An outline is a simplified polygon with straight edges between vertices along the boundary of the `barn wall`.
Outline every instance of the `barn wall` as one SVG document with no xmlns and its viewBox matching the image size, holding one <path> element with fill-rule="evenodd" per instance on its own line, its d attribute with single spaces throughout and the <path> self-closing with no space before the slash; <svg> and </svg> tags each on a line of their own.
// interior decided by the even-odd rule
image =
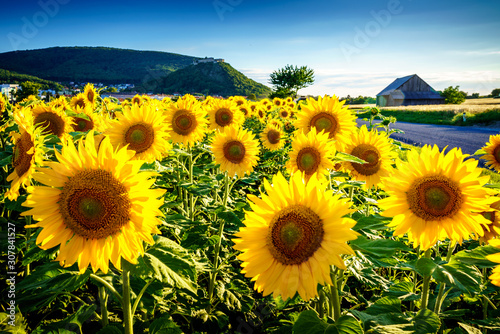
<svg viewBox="0 0 500 334">
<path fill-rule="evenodd" d="M 433 91 L 431 86 L 427 84 L 427 83 L 417 76 L 415 75 L 401 86 L 398 89 L 402 91 L 418 91 Z"/>
<path fill-rule="evenodd" d="M 399 106 L 403 104 L 404 100 L 405 99 L 395 99 L 390 95 L 388 95 L 387 105 L 385 106 Z"/>
</svg>

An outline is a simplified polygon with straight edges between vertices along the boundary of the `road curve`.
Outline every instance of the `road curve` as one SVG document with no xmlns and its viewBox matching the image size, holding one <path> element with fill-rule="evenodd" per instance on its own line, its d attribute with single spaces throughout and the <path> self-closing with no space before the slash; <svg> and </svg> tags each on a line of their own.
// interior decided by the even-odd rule
<svg viewBox="0 0 500 334">
<path fill-rule="evenodd" d="M 426 124 L 420 124 L 401 122 L 397 122 L 390 127 L 401 130 L 405 133 L 393 133 L 390 138 L 415 146 L 422 146 L 426 144 L 432 145 L 436 144 L 441 150 L 446 146 L 450 149 L 456 147 L 461 148 L 463 153 L 472 155 L 478 150 L 485 146 L 485 143 L 489 141 L 489 136 L 500 134 L 500 128 L 490 128 L 466 126 L 462 127 L 458 126 L 453 126 Z M 358 119 L 358 126 L 369 123 Z M 484 166 L 484 161 L 480 161 L 480 166 Z"/>
</svg>

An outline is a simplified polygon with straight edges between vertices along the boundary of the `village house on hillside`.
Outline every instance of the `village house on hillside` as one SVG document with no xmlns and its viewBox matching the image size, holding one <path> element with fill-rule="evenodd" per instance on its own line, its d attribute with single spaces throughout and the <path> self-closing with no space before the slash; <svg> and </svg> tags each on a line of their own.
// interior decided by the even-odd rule
<svg viewBox="0 0 500 334">
<path fill-rule="evenodd" d="M 407 76 L 395 80 L 377 95 L 377 106 L 383 107 L 388 106 L 426 105 L 431 104 L 444 104 L 444 98 L 422 79 L 415 74 Z"/>
<path fill-rule="evenodd" d="M 194 60 L 193 61 L 193 65 L 196 65 L 202 63 L 219 62 L 224 62 L 224 59 L 219 58 L 215 59 L 212 57 L 206 57 L 204 58 L 198 58 Z"/>
</svg>

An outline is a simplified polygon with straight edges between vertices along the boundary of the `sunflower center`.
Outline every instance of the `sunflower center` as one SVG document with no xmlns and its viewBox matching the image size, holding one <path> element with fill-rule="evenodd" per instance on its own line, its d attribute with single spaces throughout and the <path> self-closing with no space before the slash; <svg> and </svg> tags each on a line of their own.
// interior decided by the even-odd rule
<svg viewBox="0 0 500 334">
<path fill-rule="evenodd" d="M 232 123 L 233 118 L 233 114 L 230 109 L 224 108 L 218 109 L 215 115 L 215 121 L 218 125 L 223 127 L 228 125 Z"/>
<path fill-rule="evenodd" d="M 496 162 L 500 163 L 500 145 L 497 145 L 494 150 L 493 153 L 494 158 L 496 161 Z"/>
<path fill-rule="evenodd" d="M 324 232 L 321 219 L 314 211 L 302 205 L 292 205 L 278 212 L 273 218 L 270 224 L 269 232 L 267 238 L 267 245 L 274 258 L 281 263 L 287 265 L 298 265 L 308 260 L 316 251 L 321 245 L 323 238 Z"/>
<path fill-rule="evenodd" d="M 87 95 L 87 98 L 91 103 L 94 102 L 94 92 L 91 90 L 90 90 Z"/>
<path fill-rule="evenodd" d="M 20 176 L 24 175 L 29 169 L 31 166 L 31 162 L 33 154 L 26 153 L 35 146 L 29 134 L 25 132 L 17 142 L 14 149 L 14 153 L 13 157 L 12 164 L 15 169 L 16 173 Z"/>
<path fill-rule="evenodd" d="M 80 98 L 75 101 L 75 106 L 84 109 L 86 104 L 85 105 L 85 101 L 82 99 Z"/>
<path fill-rule="evenodd" d="M 52 112 L 43 112 L 36 116 L 34 123 L 38 126 L 41 126 L 45 131 L 58 137 L 62 136 L 64 132 L 64 127 L 65 123 L 63 119 L 58 115 Z"/>
<path fill-rule="evenodd" d="M 94 124 L 93 121 L 85 119 L 86 118 L 77 117 L 73 117 L 74 122 L 73 127 L 74 130 L 77 131 L 85 132 L 94 128 Z"/>
<path fill-rule="evenodd" d="M 235 164 L 238 164 L 244 159 L 246 151 L 245 146 L 239 141 L 234 140 L 229 142 L 224 145 L 223 150 L 225 158 L 231 162 Z"/>
<path fill-rule="evenodd" d="M 147 150 L 154 142 L 154 130 L 151 125 L 143 123 L 139 123 L 132 126 L 128 129 L 125 135 L 125 141 L 129 144 L 129 148 L 136 151 L 137 153 L 141 153 Z"/>
<path fill-rule="evenodd" d="M 194 131 L 197 124 L 193 114 L 185 110 L 178 110 L 174 115 L 172 125 L 173 130 L 178 134 L 185 136 L 189 134 Z"/>
<path fill-rule="evenodd" d="M 352 163 L 353 167 L 359 174 L 369 176 L 377 173 L 380 169 L 381 162 L 378 150 L 372 146 L 367 144 L 361 144 L 352 149 L 351 155 L 352 155 L 357 157 L 367 162 L 364 164 Z"/>
<path fill-rule="evenodd" d="M 269 130 L 267 134 L 267 138 L 270 144 L 278 144 L 280 140 L 281 136 L 280 132 L 276 130 L 272 129 L 270 130 Z"/>
<path fill-rule="evenodd" d="M 67 227 L 71 229 L 74 233 L 83 237 L 99 239 L 108 237 L 119 232 L 123 226 L 129 222 L 131 205 L 125 186 L 113 176 L 110 172 L 98 169 L 93 171 L 88 169 L 79 172 L 70 178 L 63 186 L 58 203 L 60 212 Z"/>
<path fill-rule="evenodd" d="M 287 118 L 288 114 L 288 112 L 286 111 L 281 111 L 281 115 L 283 118 Z"/>
<path fill-rule="evenodd" d="M 440 220 L 452 217 L 458 212 L 463 202 L 463 197 L 458 185 L 456 182 L 442 175 L 437 175 L 433 176 L 427 176 L 416 180 L 412 185 L 410 189 L 407 193 L 407 198 L 410 208 L 415 215 L 427 221 Z"/>
<path fill-rule="evenodd" d="M 304 171 L 306 175 L 311 175 L 316 172 L 320 163 L 321 159 L 320 154 L 318 150 L 312 147 L 307 147 L 299 151 L 297 156 L 296 163 L 298 167 L 301 171 Z"/>
<path fill-rule="evenodd" d="M 329 138 L 333 138 L 335 135 L 338 129 L 336 128 L 338 127 L 336 118 L 332 115 L 328 113 L 324 112 L 320 112 L 313 117 L 312 118 L 310 122 L 310 126 L 312 126 L 316 127 L 317 131 L 317 132 L 321 132 L 323 130 L 327 133 L 329 133 Z"/>
</svg>

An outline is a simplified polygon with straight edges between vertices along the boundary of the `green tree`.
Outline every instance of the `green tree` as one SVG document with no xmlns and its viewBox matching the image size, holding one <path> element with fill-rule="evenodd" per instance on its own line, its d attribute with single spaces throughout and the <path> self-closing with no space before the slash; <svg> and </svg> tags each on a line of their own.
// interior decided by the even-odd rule
<svg viewBox="0 0 500 334">
<path fill-rule="evenodd" d="M 500 96 L 500 88 L 495 88 L 497 89 L 493 89 L 491 93 L 491 94 L 494 98 L 496 96 Z"/>
<path fill-rule="evenodd" d="M 44 89 L 46 85 L 44 85 L 30 81 L 26 81 L 19 84 L 20 87 L 15 94 L 16 100 L 17 101 L 21 101 L 31 95 L 33 95 L 37 96 L 39 92 L 40 89 Z"/>
<path fill-rule="evenodd" d="M 464 102 L 466 98 L 467 94 L 459 90 L 459 86 L 454 87 L 450 86 L 444 90 L 441 94 L 445 99 L 445 103 L 448 104 L 460 104 Z"/>
<path fill-rule="evenodd" d="M 314 83 L 314 71 L 306 66 L 299 67 L 290 65 L 286 65 L 284 68 L 276 70 L 270 74 L 270 83 L 274 86 L 275 90 L 272 95 L 279 97 L 284 97 L 291 96 L 295 98 L 299 89 L 304 88 Z"/>
</svg>

